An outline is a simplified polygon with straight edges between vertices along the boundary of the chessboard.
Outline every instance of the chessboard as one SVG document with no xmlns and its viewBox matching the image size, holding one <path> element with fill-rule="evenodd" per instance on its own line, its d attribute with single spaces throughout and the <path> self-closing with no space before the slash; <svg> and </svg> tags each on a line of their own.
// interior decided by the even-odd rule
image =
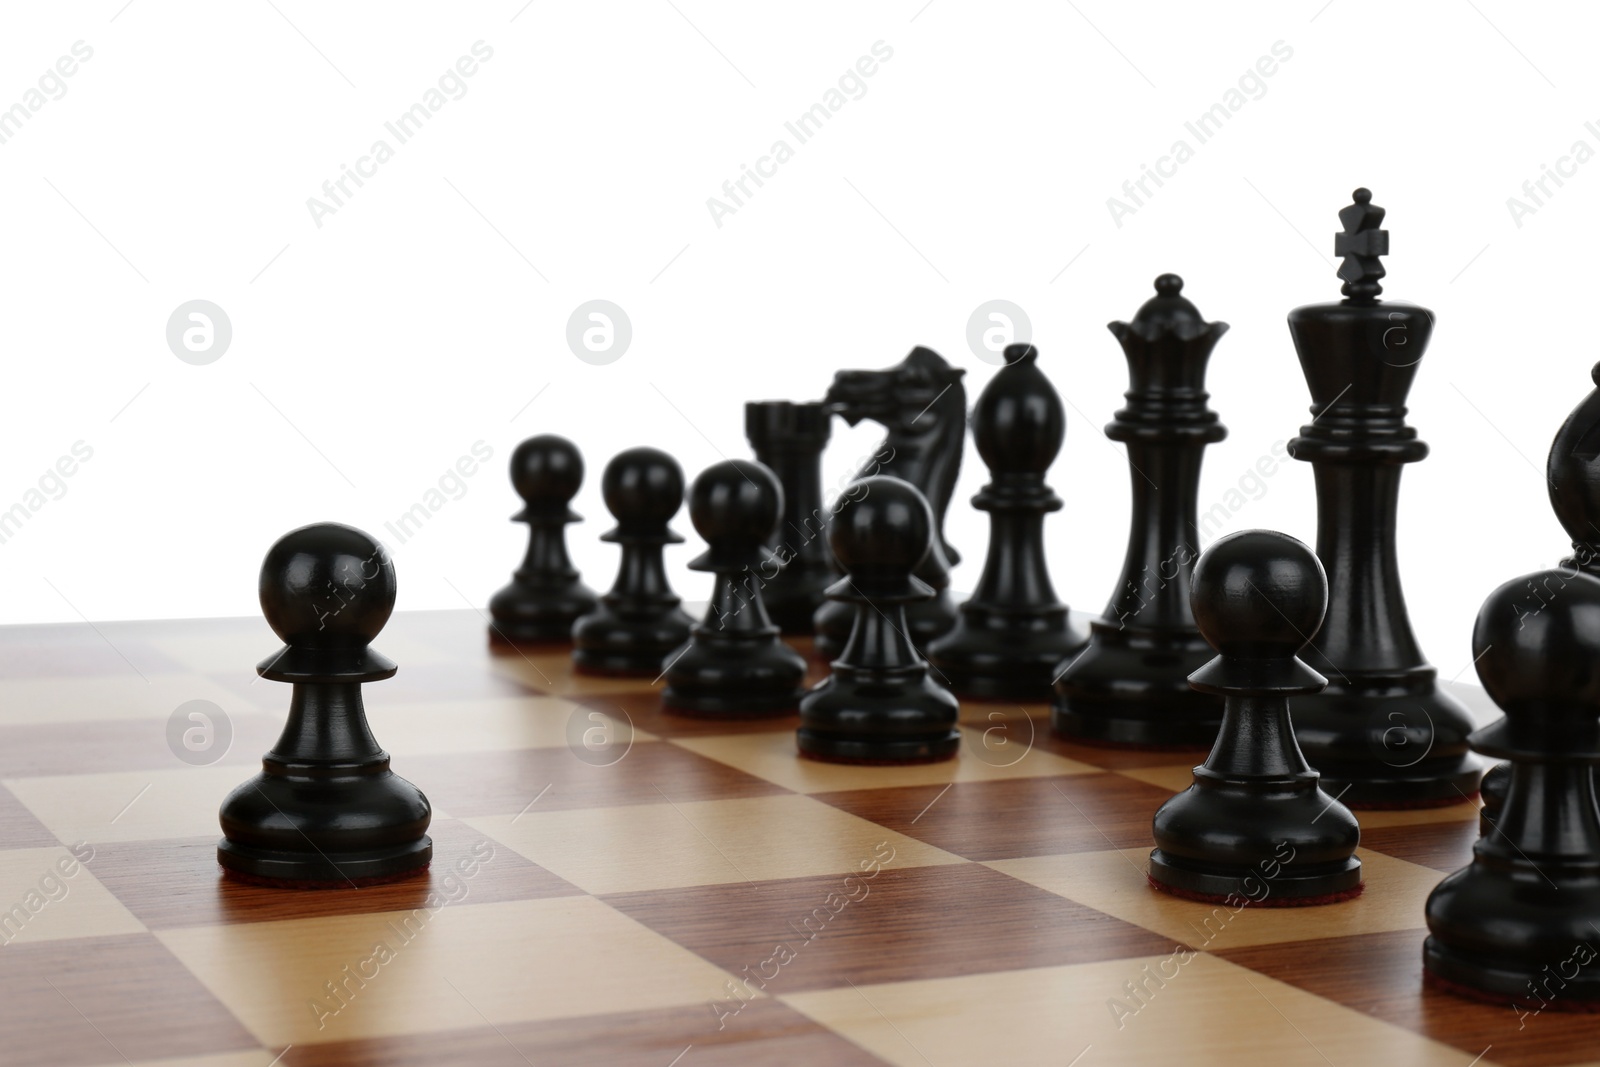
<svg viewBox="0 0 1600 1067">
<path fill-rule="evenodd" d="M 245 1067 L 335 1065 L 896 1065 L 1351 1064 L 1532 1067 L 1600 1062 L 1592 1017 L 1471 1002 L 1423 986 L 1424 898 L 1444 874 L 1467 863 L 1478 825 L 1474 806 L 1360 813 L 1366 892 L 1352 902 L 1301 908 L 1211 906 L 1155 892 L 1145 881 L 1153 811 L 1187 781 L 1198 754 L 1096 748 L 1051 737 L 1047 706 L 963 703 L 961 753 L 950 763 L 886 767 L 825 764 L 796 758 L 793 718 L 723 723 L 662 714 L 657 683 L 574 675 L 565 649 L 491 650 L 478 612 L 397 613 L 374 646 L 401 664 L 397 677 L 365 687 L 371 725 L 397 770 L 432 799 L 434 859 L 427 873 L 387 885 L 305 892 L 227 880 L 216 861 L 219 802 L 255 769 L 282 727 L 290 687 L 257 678 L 251 666 L 280 644 L 260 619 L 0 628 L 0 1062 L 14 1067 L 116 1064 Z M 1479 690 L 1457 685 L 1482 721 L 1494 716 Z"/>
</svg>

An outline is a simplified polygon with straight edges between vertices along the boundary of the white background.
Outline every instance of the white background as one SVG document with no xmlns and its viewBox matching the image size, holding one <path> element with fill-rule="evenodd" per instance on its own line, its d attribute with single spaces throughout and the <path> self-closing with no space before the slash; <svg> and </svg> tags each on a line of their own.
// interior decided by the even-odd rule
<svg viewBox="0 0 1600 1067">
<path fill-rule="evenodd" d="M 1233 324 L 1215 352 L 1208 384 L 1231 437 L 1208 451 L 1201 500 L 1206 509 L 1307 419 L 1308 396 L 1283 320 L 1291 306 L 1339 298 L 1331 234 L 1354 186 L 1371 186 L 1392 234 L 1385 295 L 1433 307 L 1439 324 L 1411 398 L 1411 419 L 1434 453 L 1404 475 L 1399 544 L 1411 611 L 1425 649 L 1446 678 L 1465 669 L 1476 606 L 1499 581 L 1554 563 L 1567 547 L 1547 505 L 1541 470 L 1551 435 L 1589 386 L 1600 162 L 1585 165 L 1518 227 L 1506 201 L 1581 138 L 1600 150 L 1594 8 L 1504 2 L 1191 4 L 898 2 L 785 6 L 660 0 L 432 5 L 112 1 L 8 8 L 0 41 L 0 108 L 19 102 L 78 40 L 94 54 L 0 149 L 5 395 L 0 511 L 18 501 L 80 439 L 94 454 L 0 551 L 0 622 L 254 614 L 258 561 L 277 535 L 305 522 L 337 518 L 382 536 L 395 551 L 402 609 L 482 607 L 518 561 L 524 543 L 504 465 L 517 441 L 540 431 L 572 436 L 590 461 L 570 545 L 591 586 L 609 586 L 615 561 L 597 480 L 615 450 L 648 442 L 678 455 L 689 476 L 722 456 L 744 456 L 743 401 L 819 398 L 836 369 L 886 367 L 920 342 L 966 368 L 970 401 L 993 373 L 964 340 L 973 308 L 999 297 L 1027 309 L 1046 371 L 1069 404 L 1069 438 L 1051 480 L 1068 505 L 1047 527 L 1059 592 L 1077 608 L 1103 607 L 1121 564 L 1130 494 L 1124 454 L 1101 434 L 1127 383 L 1124 360 L 1104 323 L 1133 316 L 1159 272 L 1178 271 L 1204 315 Z M 1288 461 L 1225 528 L 1272 527 L 1315 538 L 1311 469 Z M 632 318 L 632 346 L 609 366 L 582 363 L 564 342 L 568 315 L 591 298 L 614 300 Z M 166 320 L 179 304 L 199 297 L 226 309 L 234 340 L 214 364 L 186 365 L 166 347 Z M 401 545 L 385 530 L 481 439 L 495 456 L 417 535 Z M 494 54 L 406 145 L 384 131 L 481 40 Z M 806 145 L 784 131 L 881 40 L 894 54 Z M 970 446 L 948 529 L 965 558 L 954 587 L 971 589 L 983 558 L 986 524 L 966 503 L 986 474 Z M 1205 145 L 1184 131 L 1281 40 L 1293 54 Z M 1106 201 L 1182 137 L 1196 154 L 1119 228 Z M 718 228 L 705 202 L 783 137 L 795 156 Z M 382 137 L 395 155 L 318 228 L 306 203 Z M 877 443 L 878 429 L 838 425 L 826 464 L 831 485 Z M 681 567 L 699 549 L 691 542 L 670 552 L 679 593 L 700 600 L 707 580 Z"/>
</svg>

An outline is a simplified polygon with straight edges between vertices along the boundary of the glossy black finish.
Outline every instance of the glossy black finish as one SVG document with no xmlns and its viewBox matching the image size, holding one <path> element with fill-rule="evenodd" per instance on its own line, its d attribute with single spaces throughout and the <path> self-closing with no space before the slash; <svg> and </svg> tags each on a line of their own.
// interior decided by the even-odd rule
<svg viewBox="0 0 1600 1067">
<path fill-rule="evenodd" d="M 1353 807 L 1398 807 L 1463 802 L 1477 790 L 1483 764 L 1467 750 L 1472 721 L 1464 706 L 1441 690 L 1412 633 L 1401 585 L 1395 542 L 1400 476 L 1405 464 L 1423 460 L 1429 448 L 1405 422 L 1407 396 L 1434 325 L 1428 308 L 1378 299 L 1388 232 L 1379 228 L 1385 213 L 1359 188 L 1352 204 L 1339 212 L 1346 231 L 1336 237 L 1335 252 L 1343 257 L 1344 301 L 1298 307 L 1288 315 L 1289 326 L 1312 397 L 1312 419 L 1289 444 L 1289 454 L 1314 466 L 1318 505 L 1317 551 L 1331 580 L 1328 615 L 1307 657 L 1331 682 L 1323 693 L 1296 697 L 1292 703 L 1297 736 L 1307 759 L 1322 773 L 1325 786 Z"/>
<path fill-rule="evenodd" d="M 1319 690 L 1326 680 L 1297 657 L 1322 620 L 1328 597 L 1327 576 L 1309 548 L 1294 538 L 1272 531 L 1253 530 L 1226 535 L 1202 554 L 1193 572 L 1192 610 L 1199 629 L 1219 654 L 1190 677 L 1195 688 L 1224 697 L 1224 715 L 1216 742 L 1189 789 L 1166 802 L 1154 817 L 1150 878 L 1181 893 L 1284 902 L 1349 893 L 1360 885 L 1359 826 L 1350 811 L 1323 790 L 1296 744 L 1287 698 Z"/>
<path fill-rule="evenodd" d="M 829 589 L 829 597 L 851 607 L 855 617 L 849 640 L 833 664 L 831 674 L 802 698 L 797 743 L 802 755 L 827 761 L 883 763 L 927 762 L 952 758 L 959 749 L 958 700 L 933 680 L 907 634 L 905 605 L 933 597 L 932 589 L 912 574 L 932 545 L 933 516 L 927 501 L 915 487 L 898 478 L 877 475 L 853 484 L 842 497 L 843 505 L 829 526 L 830 547 L 848 575 Z"/>
<path fill-rule="evenodd" d="M 1089 646 L 1059 673 L 1052 719 L 1057 732 L 1094 742 L 1159 747 L 1208 747 L 1216 740 L 1223 704 L 1215 695 L 1192 689 L 1187 677 L 1211 657 L 1211 649 L 1196 627 L 1190 605 L 1191 574 L 1199 552 L 1197 500 L 1204 448 L 1225 438 L 1227 431 L 1207 405 L 1205 375 L 1210 353 L 1229 325 L 1205 322 L 1193 304 L 1181 295 L 1183 281 L 1167 273 L 1155 279 L 1156 296 L 1142 306 L 1131 322 L 1112 322 L 1108 328 L 1121 344 L 1130 371 L 1126 403 L 1106 428 L 1107 437 L 1127 445 L 1133 502 L 1129 543 L 1117 589 L 1101 619 L 1091 622 Z"/>
<path fill-rule="evenodd" d="M 803 656 L 782 642 L 764 607 L 762 568 L 771 558 L 766 546 L 784 511 L 782 488 L 770 470 L 755 461 L 736 459 L 712 464 L 695 479 L 689 495 L 689 512 L 695 528 L 709 548 L 688 567 L 715 574 L 715 583 L 705 618 L 693 626 L 688 643 L 668 655 L 662 703 L 668 710 L 705 717 L 728 718 L 764 717 L 791 713 L 798 702 L 806 666 Z"/>
<path fill-rule="evenodd" d="M 288 721 L 274 748 L 263 757 L 262 772 L 233 790 L 222 804 L 218 861 L 224 868 L 253 877 L 301 883 L 344 885 L 366 879 L 394 877 L 429 863 L 433 848 L 427 832 L 432 810 L 422 791 L 390 771 L 389 757 L 370 733 L 362 701 L 361 683 L 392 678 L 397 665 L 368 647 L 391 615 L 397 591 L 393 565 L 382 546 L 366 533 L 348 526 L 326 522 L 286 533 L 267 553 L 260 572 L 259 597 L 266 620 L 286 646 L 256 667 L 261 678 L 294 684 Z"/>
<path fill-rule="evenodd" d="M 1590 377 L 1595 386 L 1570 413 L 1554 437 L 1547 458 L 1546 487 L 1552 508 L 1571 544 L 1572 554 L 1560 562 L 1560 568 L 1569 575 L 1581 573 L 1600 578 L 1600 362 L 1591 368 Z M 1485 773 L 1481 786 L 1480 830 L 1486 834 L 1499 819 L 1510 786 L 1511 764 L 1499 762 Z M 1529 590 L 1535 601 L 1547 598 L 1554 590 Z"/>
<path fill-rule="evenodd" d="M 1039 351 L 1031 344 L 1007 346 L 1004 365 L 983 389 L 970 417 L 974 439 L 991 479 L 972 499 L 973 507 L 990 514 L 990 541 L 985 565 L 973 595 L 961 605 L 955 627 L 926 646 L 930 663 L 951 688 L 962 697 L 1040 702 L 1048 700 L 1063 661 L 1081 651 L 1089 638 L 1069 617 L 1068 607 L 1057 598 L 1046 564 L 1043 518 L 1063 505 L 1044 480 L 1062 445 L 1067 424 L 1059 395 L 1037 364 Z"/>
<path fill-rule="evenodd" d="M 1505 583 L 1489 595 L 1479 612 L 1472 640 L 1478 677 L 1505 716 L 1470 736 L 1476 752 L 1511 761 L 1510 778 L 1500 817 L 1475 844 L 1472 864 L 1442 880 L 1430 896 L 1425 911 L 1431 935 L 1424 945 L 1424 964 L 1431 975 L 1484 993 L 1508 997 L 1514 1009 L 1536 1012 L 1553 1000 L 1567 1007 L 1600 1003 L 1600 967 L 1592 966 L 1600 920 L 1600 816 L 1595 787 L 1595 768 L 1600 765 L 1600 585 L 1600 580 L 1564 569 L 1537 572 Z"/>
<path fill-rule="evenodd" d="M 579 618 L 572 628 L 574 646 L 572 656 L 576 668 L 584 673 L 657 678 L 667 655 L 687 642 L 692 621 L 680 608 L 680 598 L 672 591 L 663 566 L 663 547 L 684 540 L 667 525 L 682 505 L 685 485 L 681 466 L 668 454 L 655 448 L 641 447 L 621 451 L 607 466 L 601 479 L 605 504 L 618 523 L 600 539 L 620 545 L 621 557 L 614 586 L 601 597 L 597 609 Z"/>
<path fill-rule="evenodd" d="M 835 567 L 825 539 L 828 511 L 822 499 L 821 457 L 831 434 L 831 415 L 823 402 L 762 401 L 745 404 L 746 435 L 756 459 L 775 473 L 783 489 L 785 505 L 782 523 L 769 546 L 776 557 L 775 572 L 765 581 L 763 596 L 768 612 L 784 634 L 811 636 L 815 612 L 825 600 L 827 587 L 835 580 Z"/>
<path fill-rule="evenodd" d="M 889 433 L 875 452 L 862 463 L 853 481 L 881 474 L 901 478 L 916 487 L 927 498 L 934 516 L 933 547 L 916 570 L 916 576 L 935 591 L 935 598 L 907 605 L 909 635 L 920 650 L 955 624 L 957 608 L 949 592 L 949 570 L 961 557 L 944 537 L 944 520 L 956 483 L 964 450 L 967 414 L 965 390 L 961 381 L 966 371 L 951 366 L 933 350 L 917 346 L 897 365 L 878 371 L 838 371 L 824 400 L 830 412 L 841 416 L 852 426 L 865 419 L 883 424 Z M 814 620 L 817 652 L 830 660 L 839 654 L 852 629 L 853 611 L 848 604 L 832 600 L 819 608 Z"/>
<path fill-rule="evenodd" d="M 564 527 L 582 519 L 568 506 L 582 484 L 585 463 L 573 442 L 551 433 L 524 440 L 514 451 L 510 464 L 511 481 L 525 507 L 511 518 L 529 525 L 529 543 L 522 565 L 515 571 L 511 583 L 496 593 L 490 601 L 490 642 L 515 644 L 566 641 L 571 637 L 573 624 L 579 617 L 595 610 L 599 598 L 582 582 L 568 555 Z"/>
</svg>

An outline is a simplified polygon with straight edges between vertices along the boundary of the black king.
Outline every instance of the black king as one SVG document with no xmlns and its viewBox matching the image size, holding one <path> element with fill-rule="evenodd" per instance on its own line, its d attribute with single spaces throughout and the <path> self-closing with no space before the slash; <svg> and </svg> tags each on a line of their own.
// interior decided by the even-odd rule
<svg viewBox="0 0 1600 1067">
<path fill-rule="evenodd" d="M 1354 191 L 1352 204 L 1338 212 L 1345 231 L 1335 237 L 1345 300 L 1294 308 L 1287 320 L 1312 397 L 1312 419 L 1288 445 L 1291 456 L 1313 464 L 1318 502 L 1317 552 L 1330 580 L 1330 601 L 1325 621 L 1303 656 L 1330 681 L 1325 691 L 1291 698 L 1293 727 L 1308 763 L 1321 772 L 1323 788 L 1351 807 L 1412 807 L 1464 802 L 1476 792 L 1482 767 L 1465 742 L 1474 725 L 1462 705 L 1438 688 L 1436 671 L 1425 662 L 1411 628 L 1400 582 L 1395 537 L 1399 482 L 1404 465 L 1425 459 L 1429 448 L 1405 422 L 1407 397 L 1433 328 L 1433 312 L 1421 306 L 1379 300 L 1389 233 L 1380 227 L 1385 214 L 1365 188 Z"/>
</svg>

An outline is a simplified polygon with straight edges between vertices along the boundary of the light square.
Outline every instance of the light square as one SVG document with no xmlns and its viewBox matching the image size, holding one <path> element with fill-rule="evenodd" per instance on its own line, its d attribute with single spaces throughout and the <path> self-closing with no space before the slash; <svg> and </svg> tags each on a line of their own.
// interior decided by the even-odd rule
<svg viewBox="0 0 1600 1067">
<path fill-rule="evenodd" d="M 1183 899 L 1152 888 L 1147 881 L 1149 849 L 1131 849 L 993 861 L 988 866 L 1026 882 L 1196 948 L 1220 950 L 1280 942 L 1303 942 L 1309 937 L 1336 937 L 1423 928 L 1425 899 L 1443 875 L 1437 871 L 1372 851 L 1360 852 L 1366 888 L 1360 896 L 1339 903 L 1309 907 L 1232 907 Z"/>
<path fill-rule="evenodd" d="M 1463 1053 L 1203 953 L 1180 963 L 1176 957 L 1140 958 L 792 994 L 779 999 L 898 1067 L 988 1067 L 1003 1062 L 1009 1067 L 1171 1067 L 1174 1063 L 1266 1067 L 1305 1063 L 1381 1064 L 1385 1067 L 1464 1067 Z M 1142 1002 L 1131 999 L 1124 984 L 1144 980 L 1147 992 Z M 1144 967 L 1158 975 L 1172 973 L 1160 987 L 1145 977 Z M 1124 1014 L 1113 1013 L 1115 1002 L 1124 1004 Z"/>
<path fill-rule="evenodd" d="M 1007 741 L 1004 746 L 986 745 L 982 729 L 962 727 L 962 747 L 956 758 L 949 761 L 898 766 L 869 766 L 829 763 L 801 758 L 792 731 L 677 738 L 672 743 L 760 778 L 800 793 L 812 793 L 1018 778 L 1100 773 L 1098 768 L 1026 745 L 1025 741 Z"/>
<path fill-rule="evenodd" d="M 783 796 L 546 812 L 468 819 L 466 823 L 584 890 L 598 894 L 850 873 L 885 840 L 895 851 L 894 867 L 909 867 L 965 862 L 959 857 L 802 795 Z"/>
<path fill-rule="evenodd" d="M 725 995 L 730 975 L 591 897 L 564 897 L 507 903 L 446 905 L 433 912 L 395 912 L 286 921 L 170 929 L 156 935 L 261 1042 L 271 1046 L 397 1035 L 601 1014 L 626 1006 L 633 1010 L 706 1003 Z M 345 993 L 330 993 L 327 982 Z"/>
<path fill-rule="evenodd" d="M 93 855 L 84 852 L 89 861 L 86 865 L 64 847 L 0 851 L 0 945 L 100 936 L 143 933 L 147 929 L 91 872 Z M 74 871 L 69 877 L 63 869 Z"/>
</svg>

